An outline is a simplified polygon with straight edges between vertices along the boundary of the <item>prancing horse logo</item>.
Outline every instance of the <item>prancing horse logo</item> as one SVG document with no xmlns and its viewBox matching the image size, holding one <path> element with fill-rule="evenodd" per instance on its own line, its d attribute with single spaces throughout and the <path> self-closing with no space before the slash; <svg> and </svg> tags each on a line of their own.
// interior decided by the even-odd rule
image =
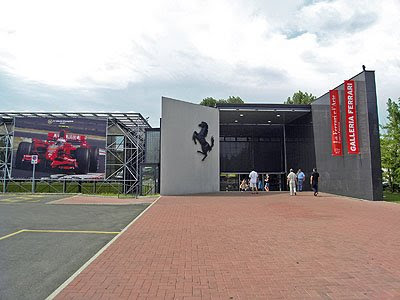
<svg viewBox="0 0 400 300">
<path fill-rule="evenodd" d="M 203 162 L 207 156 L 207 153 L 211 151 L 214 145 L 214 138 L 212 135 L 211 140 L 211 146 L 205 139 L 208 133 L 208 125 L 207 123 L 203 121 L 198 125 L 201 129 L 199 133 L 198 134 L 195 130 L 192 137 L 192 138 L 195 144 L 197 144 L 196 140 L 200 143 L 202 151 L 196 151 L 199 153 L 203 154 L 204 156 L 202 159 Z"/>
</svg>

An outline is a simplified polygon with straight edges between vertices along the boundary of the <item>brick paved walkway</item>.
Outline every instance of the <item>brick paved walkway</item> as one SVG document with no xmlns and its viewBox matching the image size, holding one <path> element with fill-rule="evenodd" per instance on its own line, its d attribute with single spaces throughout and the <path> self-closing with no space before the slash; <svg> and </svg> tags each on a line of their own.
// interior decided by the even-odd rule
<svg viewBox="0 0 400 300">
<path fill-rule="evenodd" d="M 266 299 L 400 299 L 400 205 L 390 203 L 362 201 L 328 195 L 315 198 L 307 191 L 295 197 L 290 197 L 285 193 L 273 193 L 257 195 L 223 193 L 215 196 L 163 197 L 157 202 L 135 223 L 58 295 L 57 299 Z"/>
</svg>

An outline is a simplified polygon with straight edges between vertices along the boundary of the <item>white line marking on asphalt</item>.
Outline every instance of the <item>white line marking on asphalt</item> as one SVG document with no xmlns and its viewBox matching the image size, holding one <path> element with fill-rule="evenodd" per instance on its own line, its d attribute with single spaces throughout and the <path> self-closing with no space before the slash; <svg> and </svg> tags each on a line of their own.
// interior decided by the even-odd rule
<svg viewBox="0 0 400 300">
<path fill-rule="evenodd" d="M 13 233 L 9 234 L 5 236 L 0 237 L 0 240 L 2 240 L 18 234 L 22 232 L 24 232 L 24 230 L 21 230 L 17 231 Z"/>
<path fill-rule="evenodd" d="M 0 237 L 0 241 L 1 240 L 11 237 L 20 233 L 26 232 L 35 233 L 71 233 L 90 234 L 119 234 L 120 232 L 97 231 L 83 230 L 47 230 L 43 229 L 37 230 L 25 229 L 23 229 L 16 232 L 9 234 L 5 236 Z"/>
</svg>

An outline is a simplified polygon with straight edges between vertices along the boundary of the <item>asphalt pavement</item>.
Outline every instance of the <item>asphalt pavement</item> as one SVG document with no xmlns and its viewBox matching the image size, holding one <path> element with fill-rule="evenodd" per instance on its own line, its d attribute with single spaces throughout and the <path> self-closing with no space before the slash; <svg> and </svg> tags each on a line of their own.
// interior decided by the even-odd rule
<svg viewBox="0 0 400 300">
<path fill-rule="evenodd" d="M 66 197 L 63 195 L 0 195 L 0 299 L 44 299 L 56 289 L 78 269 L 146 208 L 148 204 L 116 206 L 110 205 L 58 205 L 45 203 Z M 35 231 L 22 231 L 24 230 L 37 230 Z"/>
</svg>

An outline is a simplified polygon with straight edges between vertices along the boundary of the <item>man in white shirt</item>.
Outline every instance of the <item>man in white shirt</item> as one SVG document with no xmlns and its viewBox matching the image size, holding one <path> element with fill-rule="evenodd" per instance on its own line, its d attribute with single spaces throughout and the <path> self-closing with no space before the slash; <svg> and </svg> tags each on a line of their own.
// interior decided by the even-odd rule
<svg viewBox="0 0 400 300">
<path fill-rule="evenodd" d="M 251 171 L 249 175 L 250 181 L 250 186 L 252 191 L 252 195 L 254 192 L 258 193 L 257 184 L 258 174 L 255 170 Z"/>
<path fill-rule="evenodd" d="M 297 176 L 293 171 L 293 169 L 290 169 L 290 172 L 287 177 L 287 182 L 289 186 L 290 192 L 291 197 L 293 194 L 296 195 L 296 186 Z"/>
</svg>

